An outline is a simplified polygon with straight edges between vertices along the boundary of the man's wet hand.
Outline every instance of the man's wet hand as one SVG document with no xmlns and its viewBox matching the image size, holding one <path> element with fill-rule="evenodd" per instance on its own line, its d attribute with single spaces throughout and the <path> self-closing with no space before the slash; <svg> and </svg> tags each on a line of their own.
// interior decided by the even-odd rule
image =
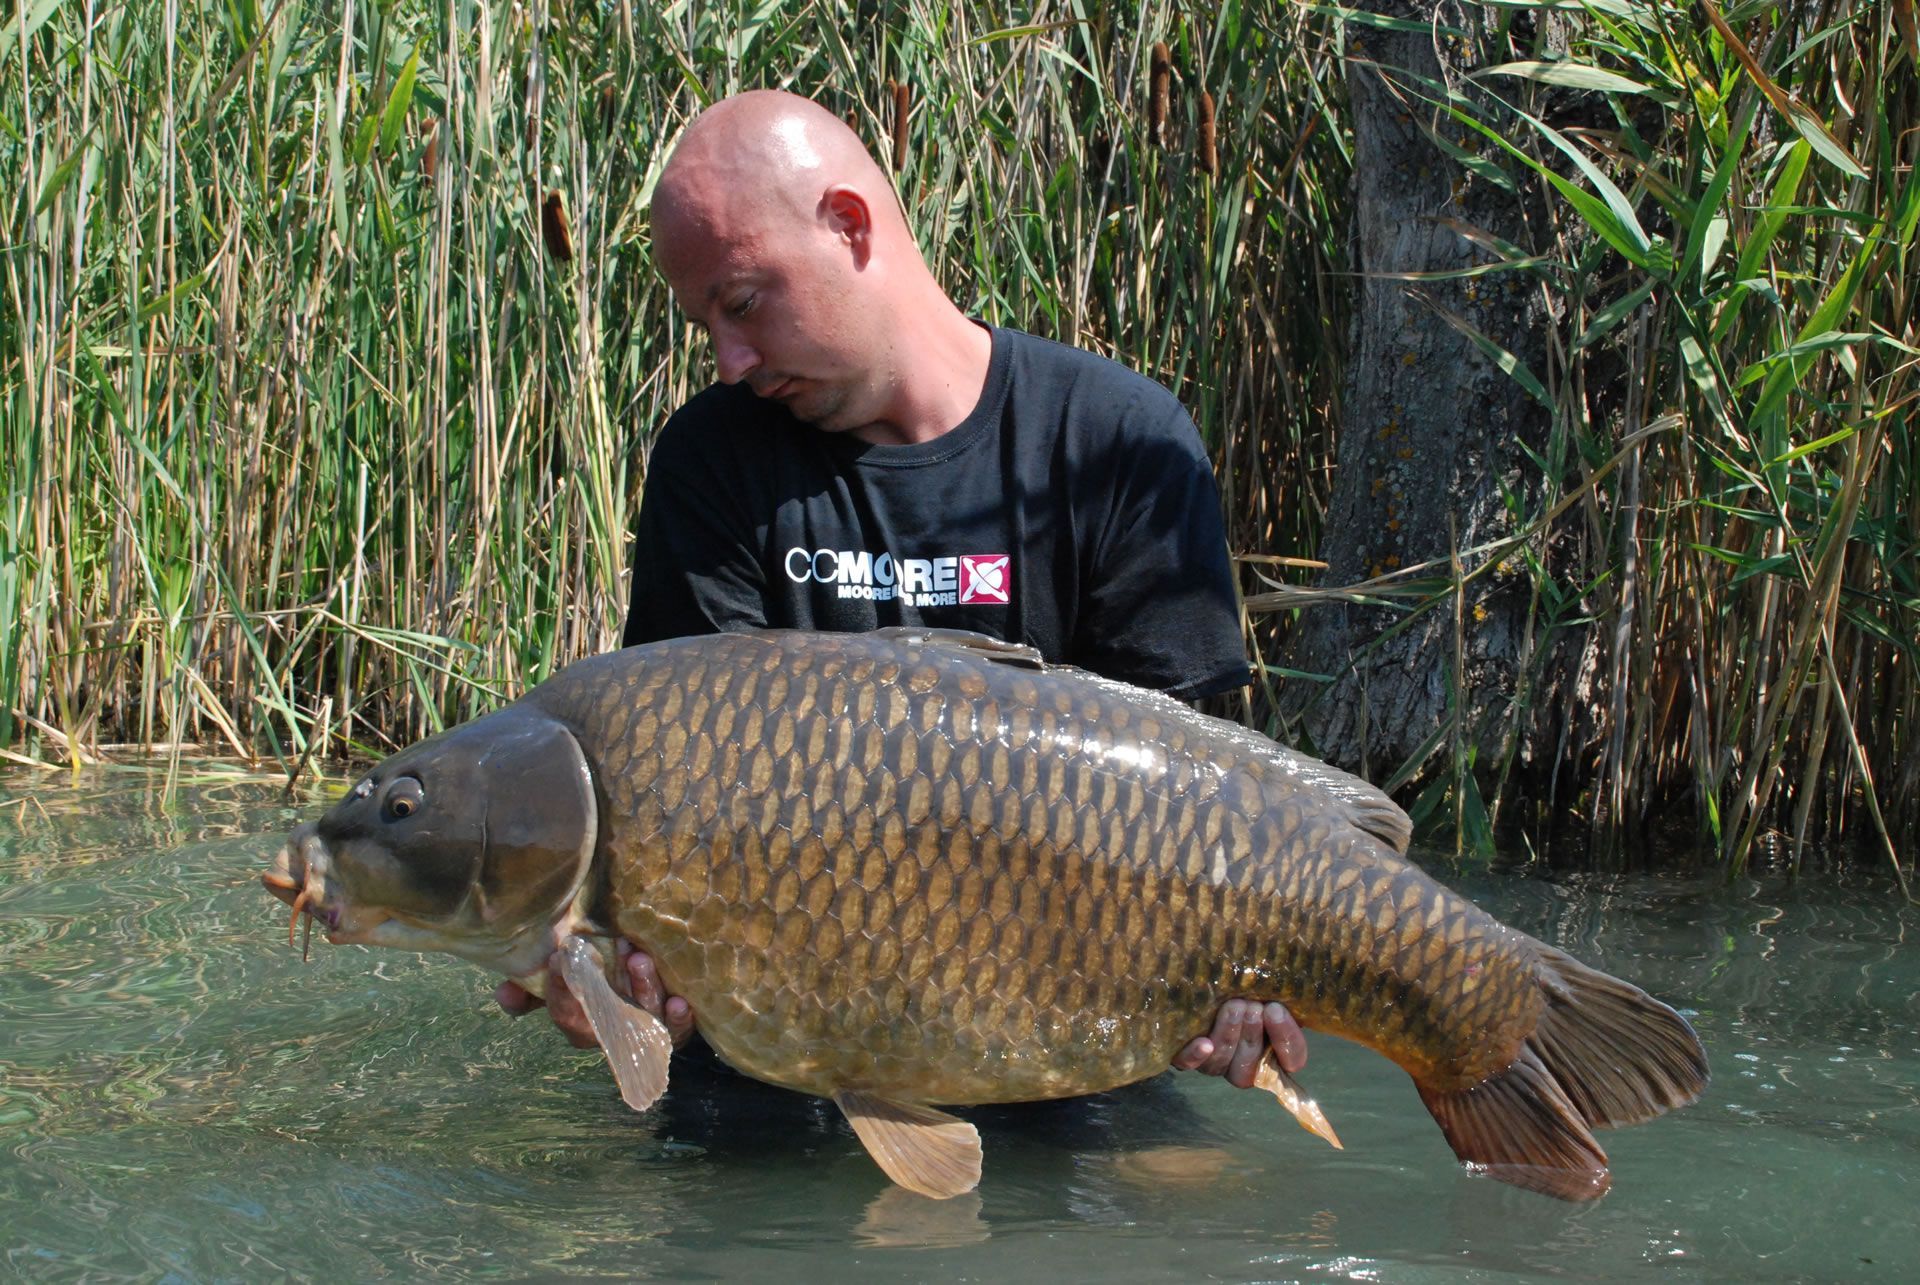
<svg viewBox="0 0 1920 1285">
<path fill-rule="evenodd" d="M 598 1047 L 584 1010 L 562 977 L 556 957 L 549 962 L 545 1001 L 511 980 L 501 983 L 495 993 L 496 1002 L 510 1015 L 521 1016 L 543 1007 L 547 1009 L 553 1021 L 575 1048 Z M 675 1047 L 680 1047 L 695 1030 L 694 1014 L 684 998 L 666 995 L 651 957 L 622 940 L 617 945 L 627 996 L 664 1023 Z"/>
<path fill-rule="evenodd" d="M 1189 1042 L 1173 1060 L 1174 1067 L 1223 1077 L 1240 1089 L 1250 1087 L 1268 1046 L 1274 1048 L 1283 1069 L 1290 1074 L 1298 1073 L 1306 1065 L 1307 1051 L 1304 1033 L 1283 1004 L 1241 999 L 1227 1001 L 1218 1011 L 1212 1031 Z"/>
<path fill-rule="evenodd" d="M 696 1028 L 691 1005 L 683 998 L 666 994 L 650 955 L 623 940 L 618 943 L 619 955 L 625 970 L 631 997 L 635 1003 L 661 1020 L 666 1027 L 676 1050 L 683 1045 Z"/>
</svg>

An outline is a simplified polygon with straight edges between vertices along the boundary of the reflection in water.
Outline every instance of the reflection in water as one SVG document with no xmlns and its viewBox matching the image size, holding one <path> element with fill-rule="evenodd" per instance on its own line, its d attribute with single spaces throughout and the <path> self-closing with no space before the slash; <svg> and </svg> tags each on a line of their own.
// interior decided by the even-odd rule
<svg viewBox="0 0 1920 1285">
<path fill-rule="evenodd" d="M 863 1247 L 885 1249 L 912 1248 L 949 1248 L 985 1242 L 991 1234 L 987 1223 L 980 1217 L 983 1201 L 977 1190 L 948 1200 L 935 1200 L 890 1185 L 868 1204 L 861 1222 L 854 1232 L 855 1243 Z"/>
<path fill-rule="evenodd" d="M 1112 1172 L 1124 1181 L 1152 1190 L 1181 1187 L 1205 1188 L 1221 1178 L 1234 1164 L 1232 1153 L 1224 1148 L 1164 1145 L 1118 1154 L 1111 1157 Z"/>
<path fill-rule="evenodd" d="M 1920 1176 L 1920 959 L 1908 944 L 1914 920 L 1876 870 L 1790 881 L 1705 875 L 1557 876 L 1437 872 L 1511 923 L 1640 984 L 1689 1013 L 1707 1043 L 1716 1079 L 1701 1104 L 1652 1125 L 1607 1135 L 1616 1188 L 1597 1205 L 1577 1209 L 1461 1173 L 1402 1073 L 1374 1055 L 1317 1035 L 1302 1083 L 1340 1123 L 1344 1153 L 1304 1136 L 1267 1097 L 1176 1074 L 1091 1100 L 967 1110 L 987 1145 L 983 1187 L 961 1201 L 929 1202 L 888 1187 L 830 1104 L 676 1061 L 672 1091 L 645 1117 L 622 1107 L 596 1055 L 573 1052 L 537 1019 L 514 1023 L 491 1006 L 491 981 L 456 961 L 341 947 L 304 966 L 284 944 L 284 909 L 258 889 L 257 870 L 320 794 L 287 802 L 277 787 L 187 772 L 170 792 L 160 774 L 0 774 L 0 1277 L 787 1277 L 824 1272 L 983 1276 L 1454 1279 L 1466 1275 L 1617 1277 L 1660 1265 L 1687 1279 L 1889 1277 L 1907 1259 Z"/>
</svg>

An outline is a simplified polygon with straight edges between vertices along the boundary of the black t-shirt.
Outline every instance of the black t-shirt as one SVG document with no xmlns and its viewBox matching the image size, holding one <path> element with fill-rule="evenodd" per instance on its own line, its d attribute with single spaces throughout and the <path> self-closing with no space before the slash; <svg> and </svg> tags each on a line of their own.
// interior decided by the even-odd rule
<svg viewBox="0 0 1920 1285">
<path fill-rule="evenodd" d="M 1015 331 L 993 328 L 990 368 L 980 401 L 963 423 L 930 442 L 889 447 L 815 429 L 742 385 L 709 387 L 670 418 L 653 447 L 638 524 L 626 645 L 732 629 L 782 627 L 851 632 L 901 624 L 966 629 L 1035 646 L 1047 658 L 1192 700 L 1246 683 L 1248 671 L 1214 477 L 1197 433 L 1177 399 L 1159 385 L 1105 358 Z"/>
</svg>

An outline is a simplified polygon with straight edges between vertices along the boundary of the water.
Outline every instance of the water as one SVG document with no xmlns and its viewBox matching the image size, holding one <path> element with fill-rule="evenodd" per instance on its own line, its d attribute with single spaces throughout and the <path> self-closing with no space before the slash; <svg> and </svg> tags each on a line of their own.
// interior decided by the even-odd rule
<svg viewBox="0 0 1920 1285">
<path fill-rule="evenodd" d="M 1183 1074 L 1089 1101 L 971 1112 L 986 1140 L 986 1178 L 977 1194 L 938 1204 L 889 1189 L 828 1105 L 745 1081 L 684 1075 L 650 1116 L 627 1113 L 595 1055 L 570 1050 L 543 1019 L 510 1021 L 490 1003 L 491 980 L 458 961 L 323 945 L 308 966 L 285 942 L 285 911 L 256 882 L 283 832 L 322 800 L 205 770 L 167 795 L 156 772 L 0 775 L 0 1276 L 35 1279 L 796 1278 L 1378 1280 L 1532 1279 L 1813 1280 L 1907 1278 L 1920 1198 L 1920 958 L 1906 943 L 1920 925 L 1874 871 L 1812 880 L 1442 874 L 1507 921 L 1639 983 L 1688 1012 L 1706 1044 L 1716 1078 L 1702 1103 L 1652 1124 L 1602 1136 L 1614 1160 L 1614 1192 L 1596 1205 L 1572 1207 L 1462 1174 L 1403 1074 L 1375 1054 L 1317 1035 L 1306 1077 L 1348 1146 L 1336 1153 L 1300 1130 L 1265 1097 Z"/>
</svg>

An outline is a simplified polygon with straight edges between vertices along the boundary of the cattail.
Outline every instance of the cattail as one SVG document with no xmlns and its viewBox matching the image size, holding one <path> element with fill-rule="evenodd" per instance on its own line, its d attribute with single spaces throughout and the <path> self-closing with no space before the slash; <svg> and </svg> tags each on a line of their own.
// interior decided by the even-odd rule
<svg viewBox="0 0 1920 1285">
<path fill-rule="evenodd" d="M 844 115 L 844 120 L 849 129 L 853 131 L 857 134 L 859 129 L 858 118 L 858 111 L 849 109 Z"/>
<path fill-rule="evenodd" d="M 601 134 L 604 138 L 612 135 L 618 98 L 614 85 L 610 84 L 603 88 L 600 97 Z"/>
<path fill-rule="evenodd" d="M 1112 151 L 1112 137 L 1104 131 L 1097 131 L 1086 142 L 1086 169 L 1089 174 L 1101 174 L 1105 172 L 1111 159 Z"/>
<path fill-rule="evenodd" d="M 574 255 L 562 195 L 558 189 L 550 191 L 543 205 L 542 218 L 542 231 L 546 246 L 551 256 L 560 263 L 569 263 Z"/>
<path fill-rule="evenodd" d="M 435 180 L 437 172 L 438 148 L 440 129 L 440 121 L 436 118 L 428 121 L 424 128 L 425 144 L 421 158 L 421 171 L 424 182 L 430 185 Z"/>
<path fill-rule="evenodd" d="M 538 140 L 542 96 L 542 86 L 536 75 L 533 67 L 529 66 L 523 74 L 520 83 L 520 101 L 526 105 L 526 116 L 524 145 L 530 152 Z"/>
<path fill-rule="evenodd" d="M 1165 42 L 1156 42 L 1151 48 L 1148 130 L 1148 140 L 1152 145 L 1165 146 L 1164 134 L 1169 108 L 1171 77 L 1171 61 L 1170 50 Z"/>
<path fill-rule="evenodd" d="M 910 86 L 902 82 L 893 86 L 893 169 L 896 174 L 903 172 L 907 162 L 907 140 L 908 114 L 911 96 Z"/>
<path fill-rule="evenodd" d="M 1210 93 L 1202 91 L 1200 98 L 1199 143 L 1199 165 L 1209 176 L 1217 174 L 1217 143 L 1214 99 Z"/>
</svg>

